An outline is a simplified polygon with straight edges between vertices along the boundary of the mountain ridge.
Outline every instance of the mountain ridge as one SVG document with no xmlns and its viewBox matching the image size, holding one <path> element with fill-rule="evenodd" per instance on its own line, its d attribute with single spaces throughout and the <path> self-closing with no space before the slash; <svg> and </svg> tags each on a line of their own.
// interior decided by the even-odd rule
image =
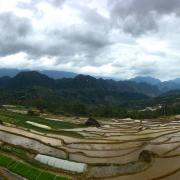
<svg viewBox="0 0 180 180">
<path fill-rule="evenodd" d="M 159 90 L 157 86 L 142 82 L 139 83 L 131 81 L 121 81 L 107 80 L 100 78 L 98 79 L 94 77 L 87 75 L 78 75 L 73 78 L 69 78 L 55 79 L 49 77 L 36 71 L 23 72 L 18 73 L 15 77 L 4 77 L 0 78 L 0 105 L 7 104 L 19 104 L 25 106 L 29 106 L 36 107 L 39 109 L 47 110 L 54 113 L 64 113 L 76 115 L 84 115 L 93 114 L 96 116 L 105 116 L 109 117 L 114 116 L 119 116 L 123 117 L 127 115 L 127 111 L 134 113 L 139 109 L 143 109 L 147 106 L 156 106 L 165 102 L 168 103 L 172 102 L 172 105 L 176 105 L 180 95 L 178 91 L 171 92 L 166 94 Z M 158 112 L 152 116 L 150 112 L 148 116 L 153 117 L 162 112 Z M 166 96 L 168 97 L 168 101 L 166 100 Z"/>
<path fill-rule="evenodd" d="M 36 70 L 22 69 L 24 70 L 15 69 L 1 68 L 0 71 L 0 77 L 7 76 L 11 77 L 15 77 L 17 74 L 21 72 L 34 71 L 40 72 L 40 73 L 48 76 L 49 77 L 54 78 L 52 79 L 68 78 L 74 77 L 78 75 L 78 74 L 71 72 L 65 71 L 49 70 Z"/>
<path fill-rule="evenodd" d="M 154 96 L 158 93 L 158 89 L 155 86 L 149 85 L 146 83 L 139 83 L 127 81 L 123 81 L 105 80 L 101 78 L 98 79 L 94 77 L 87 75 L 81 75 L 83 74 L 78 75 L 73 78 L 54 79 L 49 77 L 48 76 L 36 71 L 28 71 L 26 72 L 25 71 L 18 73 L 16 76 L 12 77 L 4 77 L 0 78 L 0 87 L 3 87 L 5 79 L 7 80 L 5 89 L 6 88 L 20 88 L 34 86 L 52 87 L 56 89 L 69 89 L 73 90 L 78 89 L 94 89 L 110 91 L 126 92 L 139 93 L 144 94 L 150 96 Z"/>
<path fill-rule="evenodd" d="M 145 83 L 149 85 L 157 86 L 157 87 L 162 93 L 167 92 L 173 90 L 180 90 L 180 78 L 172 79 L 174 80 L 164 81 L 160 81 L 159 79 L 149 76 L 139 76 L 126 80 L 115 80 L 112 78 L 107 78 L 95 76 L 89 76 L 98 79 L 107 80 L 110 82 L 111 80 L 119 82 L 119 81 L 124 82 L 126 81 L 139 83 Z M 74 78 L 77 76 L 79 76 L 80 75 L 72 72 L 61 71 L 49 70 L 38 70 L 40 71 L 35 71 L 47 76 L 56 80 L 66 78 Z M 15 77 L 18 73 L 25 72 L 31 72 L 31 70 L 25 70 L 27 69 L 22 70 L 16 69 L 9 69 L 3 68 L 5 69 L 0 69 L 0 78 L 5 77 L 3 76 Z M 89 75 L 82 75 L 84 76 L 88 76 Z M 4 83 L 6 83 L 5 81 Z"/>
<path fill-rule="evenodd" d="M 151 77 L 152 76 L 137 76 L 128 80 L 130 81 L 134 81 L 139 83 L 140 82 L 144 82 L 152 85 L 156 85 L 162 82 L 159 80 L 159 79 Z"/>
</svg>

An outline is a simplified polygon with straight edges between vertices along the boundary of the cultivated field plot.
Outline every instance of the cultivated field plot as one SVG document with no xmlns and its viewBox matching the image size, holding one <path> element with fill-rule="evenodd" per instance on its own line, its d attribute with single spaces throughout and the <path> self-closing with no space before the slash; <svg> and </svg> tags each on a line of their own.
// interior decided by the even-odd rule
<svg viewBox="0 0 180 180">
<path fill-rule="evenodd" d="M 38 180 L 54 180 L 52 179 L 61 180 L 68 180 L 65 178 L 61 177 L 54 174 L 51 174 L 42 170 L 42 171 L 33 167 L 30 165 L 16 161 L 6 156 L 0 155 L 0 164 L 1 166 L 6 168 L 11 171 L 20 175 L 23 177 L 24 177 L 31 180 L 37 179 Z"/>
<path fill-rule="evenodd" d="M 12 163 L 8 164 L 8 169 L 20 175 L 29 179 L 37 179 L 36 173 L 38 174 L 40 179 L 47 178 L 51 179 L 56 173 L 66 175 L 71 179 L 107 179 L 128 180 L 165 179 L 167 180 L 180 179 L 180 122 L 178 119 L 173 121 L 168 122 L 162 119 L 160 120 L 144 120 L 144 121 L 128 119 L 119 119 L 99 120 L 101 127 L 86 127 L 82 125 L 86 119 L 73 119 L 75 118 L 60 119 L 42 118 L 36 121 L 32 118 L 27 117 L 20 115 L 12 116 L 6 121 L 7 116 L 3 113 L 3 123 L 0 127 L 0 140 L 2 144 L 6 143 L 11 147 L 24 149 L 28 154 L 26 159 L 22 157 L 23 161 L 30 161 L 40 167 L 45 167 L 51 171 L 50 175 L 47 176 L 44 171 L 41 175 L 33 169 L 35 171 L 34 175 L 23 170 L 23 174 L 21 170 L 28 167 Z M 4 156 L 0 159 L 0 163 L 3 167 L 4 160 Z M 16 154 L 11 149 L 11 155 Z M 1 151 L 7 153 L 3 150 L 6 148 L 1 148 Z M 20 154 L 18 158 L 22 158 Z M 25 123 L 28 122 L 26 121 L 35 123 Z M 57 126 L 55 128 L 54 122 Z M 59 177 L 54 178 L 57 180 Z M 63 134 L 58 132 L 64 132 Z"/>
</svg>

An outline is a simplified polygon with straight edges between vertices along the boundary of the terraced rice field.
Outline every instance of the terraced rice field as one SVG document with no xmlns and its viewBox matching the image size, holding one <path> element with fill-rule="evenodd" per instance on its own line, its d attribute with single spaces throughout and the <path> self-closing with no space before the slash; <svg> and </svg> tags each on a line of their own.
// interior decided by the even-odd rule
<svg viewBox="0 0 180 180">
<path fill-rule="evenodd" d="M 142 121 L 129 119 L 113 119 L 104 121 L 100 119 L 101 127 L 84 127 L 77 122 L 73 118 L 71 119 L 58 121 L 58 119 L 44 119 L 44 124 L 52 127 L 51 131 L 45 132 L 32 127 L 25 127 L 19 123 L 16 127 L 9 124 L 0 125 L 0 141 L 12 145 L 26 149 L 31 154 L 29 158 L 35 162 L 50 169 L 55 173 L 60 173 L 73 179 L 95 179 L 124 180 L 150 180 L 160 179 L 173 180 L 180 179 L 180 121 L 166 122 L 162 120 L 146 120 Z M 64 162 L 61 160 L 66 160 L 67 164 L 74 164 L 77 162 L 84 164 L 87 168 L 81 173 L 65 170 L 67 167 L 61 169 L 62 165 L 57 166 L 53 168 L 52 162 L 49 168 L 47 160 L 44 165 L 42 162 L 38 162 L 35 158 L 38 153 L 57 158 L 57 162 Z M 48 121 L 57 122 L 61 122 L 62 129 L 58 123 L 57 133 L 50 133 L 56 128 Z M 71 128 L 66 128 L 62 125 L 68 123 L 72 124 L 75 123 Z M 25 174 L 22 174 L 18 171 L 15 172 L 26 178 Z M 73 136 L 71 134 L 76 134 L 77 132 L 81 137 Z M 65 131 L 65 134 L 59 134 L 58 131 Z M 37 123 L 43 124 L 42 118 L 41 121 L 37 121 Z M 146 152 L 142 156 L 142 152 Z M 80 122 L 83 123 L 84 119 Z M 2 163 L 1 158 L 0 163 Z M 13 121 L 12 116 L 11 119 Z"/>
<path fill-rule="evenodd" d="M 51 174 L 42 170 L 37 169 L 31 166 L 31 165 L 16 161 L 6 156 L 2 155 L 0 155 L 0 166 L 4 167 L 9 170 L 20 175 L 25 178 L 32 180 L 36 179 L 39 180 L 54 180 L 52 179 L 61 180 L 66 180 L 68 179 L 58 176 L 54 175 L 56 174 Z M 18 177 L 17 175 L 16 179 Z M 18 178 L 21 179 L 23 178 Z M 6 179 L 6 176 L 5 177 Z M 14 177 L 13 178 L 14 180 Z"/>
</svg>

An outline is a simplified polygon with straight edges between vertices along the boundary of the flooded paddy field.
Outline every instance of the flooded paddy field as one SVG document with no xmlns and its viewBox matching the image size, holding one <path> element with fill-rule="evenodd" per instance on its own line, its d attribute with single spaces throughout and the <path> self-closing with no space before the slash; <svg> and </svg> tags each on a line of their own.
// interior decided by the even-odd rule
<svg viewBox="0 0 180 180">
<path fill-rule="evenodd" d="M 67 171 L 62 170 L 60 165 L 53 169 L 53 161 L 51 164 L 51 169 L 55 172 L 61 172 L 68 175 L 71 179 L 87 179 L 132 180 L 166 179 L 167 180 L 180 179 L 180 120 L 170 122 L 155 120 L 144 120 L 144 121 L 128 119 L 112 119 L 110 120 L 99 120 L 101 127 L 80 127 L 77 122 L 81 120 L 75 120 L 77 127 L 70 128 L 58 127 L 58 129 L 70 133 L 74 133 L 78 132 L 81 136 L 81 138 L 71 136 L 58 134 L 49 132 L 45 133 L 32 128 L 33 129 L 24 128 L 19 125 L 15 127 L 14 125 L 3 123 L 5 124 L 0 125 L 0 146 L 5 143 L 28 150 L 33 150 L 34 154 L 31 156 L 32 160 L 36 162 L 34 158 L 36 154 L 41 154 L 53 157 L 59 158 L 58 162 L 64 162 L 61 160 L 66 160 L 69 164 L 82 163 L 88 168 L 82 173 L 75 173 L 71 170 Z M 59 119 L 55 119 L 47 120 L 52 122 L 57 121 L 62 123 L 65 119 Z M 67 122 L 73 124 L 74 118 L 68 118 Z M 48 163 L 44 165 L 48 167 Z M 43 126 L 43 121 L 40 122 Z M 50 126 L 49 121 L 48 124 Z"/>
</svg>

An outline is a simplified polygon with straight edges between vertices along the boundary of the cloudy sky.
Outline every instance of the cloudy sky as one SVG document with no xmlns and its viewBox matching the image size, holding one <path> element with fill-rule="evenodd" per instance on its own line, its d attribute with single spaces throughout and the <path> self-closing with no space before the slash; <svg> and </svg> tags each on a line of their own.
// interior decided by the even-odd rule
<svg viewBox="0 0 180 180">
<path fill-rule="evenodd" d="M 50 69 L 70 71 L 93 75 L 98 75 L 115 77 L 125 79 L 141 75 L 145 76 L 148 75 L 165 80 L 180 77 L 180 0 L 0 0 L 0 68 L 17 68 L 22 69 L 26 68 L 33 69 Z"/>
</svg>

